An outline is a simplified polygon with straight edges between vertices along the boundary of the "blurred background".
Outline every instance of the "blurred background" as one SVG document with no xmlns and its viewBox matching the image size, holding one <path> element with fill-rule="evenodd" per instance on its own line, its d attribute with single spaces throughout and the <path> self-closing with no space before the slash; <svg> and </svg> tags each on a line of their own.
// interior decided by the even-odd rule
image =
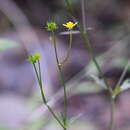
<svg viewBox="0 0 130 130">
<path fill-rule="evenodd" d="M 50 33 L 47 32 L 45 28 L 47 21 L 53 20 L 58 23 L 57 39 L 58 51 L 61 60 L 66 55 L 66 51 L 68 47 L 68 42 L 69 38 L 68 35 L 61 35 L 61 32 L 66 31 L 62 25 L 64 23 L 70 21 L 74 21 L 73 17 L 68 12 L 64 0 L 0 0 L 0 130 L 61 130 L 61 129 L 42 103 L 40 92 L 36 81 L 34 72 L 31 64 L 27 62 L 27 57 L 35 52 L 40 52 L 42 56 L 40 60 L 42 71 L 42 78 L 44 86 L 44 90 L 50 104 L 59 115 L 63 108 L 63 92 L 59 75 L 57 70 L 53 46 L 50 40 Z M 104 74 L 110 85 L 114 88 L 119 80 L 124 69 L 127 64 L 127 72 L 122 82 L 123 82 L 130 77 L 130 71 L 129 62 L 130 53 L 129 49 L 130 45 L 130 25 L 129 27 L 130 19 L 130 0 L 90 0 L 85 0 L 84 7 L 85 5 L 85 14 L 86 28 L 88 31 L 91 43 L 98 62 L 101 66 Z M 82 38 L 79 33 L 73 34 L 73 41 L 71 53 L 69 59 L 63 67 L 63 71 L 65 75 L 65 78 L 68 89 L 68 114 L 71 124 L 69 130 L 107 130 L 108 128 L 110 117 L 110 100 L 107 92 L 101 85 L 101 81 L 100 76 L 91 61 L 85 47 Z M 115 123 L 114 130 L 130 130 L 130 90 L 126 90 L 117 96 L 116 100 L 114 122 Z M 81 14 L 83 0 L 72 0 L 75 12 L 81 23 L 83 23 L 82 12 Z M 74 29 L 77 31 L 78 27 Z"/>
</svg>

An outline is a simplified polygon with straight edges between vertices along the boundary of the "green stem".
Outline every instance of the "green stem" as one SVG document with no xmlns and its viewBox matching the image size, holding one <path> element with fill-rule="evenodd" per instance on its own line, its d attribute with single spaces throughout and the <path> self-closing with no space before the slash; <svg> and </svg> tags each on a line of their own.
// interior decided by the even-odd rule
<svg viewBox="0 0 130 130">
<path fill-rule="evenodd" d="M 111 95 L 111 94 L 113 90 L 112 89 L 107 82 L 105 77 L 101 70 L 101 69 L 97 61 L 96 62 L 96 58 L 93 52 L 92 47 L 89 40 L 87 33 L 88 32 L 84 33 L 83 30 L 81 33 L 85 41 L 85 44 L 88 51 L 92 60 L 94 63 L 96 67 L 104 81 L 105 84 L 108 89 L 110 95 L 111 101 L 111 115 L 110 113 L 111 118 L 110 119 L 109 130 L 113 130 L 114 122 L 114 100 Z"/>
<path fill-rule="evenodd" d="M 64 130 L 65 128 L 65 127 L 59 119 L 51 108 L 48 104 L 45 104 L 50 112 L 57 121 L 61 126 Z"/>
<path fill-rule="evenodd" d="M 64 130 L 67 130 L 67 127 L 66 129 L 67 125 L 67 103 L 68 105 L 67 100 L 67 95 L 65 82 L 64 77 L 64 75 L 61 68 L 62 66 L 62 65 L 59 61 L 57 50 L 56 41 L 55 34 L 53 31 L 52 34 L 54 42 L 54 48 L 56 59 L 57 65 L 61 80 L 62 86 L 63 84 L 64 94 L 64 118 L 63 123 L 64 121 L 64 128 L 65 126 Z"/>
<path fill-rule="evenodd" d="M 39 79 L 41 82 L 42 85 L 41 73 L 40 60 L 38 58 L 38 67 L 39 71 L 38 69 L 39 73 Z"/>
<path fill-rule="evenodd" d="M 82 17 L 83 27 L 85 33 L 87 28 L 86 27 L 86 17 L 85 12 L 86 14 L 85 6 L 86 8 L 86 4 L 85 0 L 80 0 L 81 2 L 81 7 Z"/>
<path fill-rule="evenodd" d="M 109 130 L 113 130 L 114 128 L 114 109 L 115 105 L 115 101 L 111 96 L 111 110 L 110 114 L 111 112 L 110 117 Z"/>
<path fill-rule="evenodd" d="M 119 88 L 125 76 L 130 65 L 130 61 L 129 60 L 125 67 L 118 82 L 116 86 L 116 88 Z"/>
<path fill-rule="evenodd" d="M 41 94 L 42 95 L 42 99 L 45 105 L 47 102 L 42 88 L 42 82 L 39 77 L 35 63 L 33 63 L 33 65 L 36 75 L 39 85 Z M 38 72 L 40 73 L 42 72 Z M 40 74 L 40 75 L 41 75 L 42 74 Z"/>
<path fill-rule="evenodd" d="M 93 52 L 92 46 L 91 46 L 87 31 L 83 28 L 82 27 L 79 22 L 79 29 L 82 36 L 85 42 L 85 45 L 88 52 L 90 56 L 98 71 L 103 79 L 105 84 L 108 89 L 110 94 L 111 94 L 112 90 L 111 86 L 110 88 L 109 85 L 106 80 L 103 73 L 102 72 L 100 67 Z M 77 15 L 73 15 L 75 14 L 71 11 L 70 12 L 75 19 L 77 19 L 76 16 Z M 84 15 L 86 14 L 84 12 L 86 11 L 82 9 L 83 16 L 86 17 Z M 65 0 L 66 3 L 69 8 L 69 5 L 67 1 L 68 0 Z M 71 4 L 72 8 L 73 8 L 73 7 Z M 86 25 L 86 20 L 85 23 Z"/>
<path fill-rule="evenodd" d="M 114 100 L 111 95 L 111 94 L 113 90 L 112 89 L 107 82 L 105 77 L 101 70 L 101 69 L 97 61 L 96 62 L 96 58 L 93 52 L 92 47 L 90 43 L 90 41 L 88 37 L 87 32 L 85 34 L 82 30 L 80 31 L 85 41 L 85 44 L 91 58 L 96 67 L 104 81 L 105 84 L 108 89 L 110 95 L 111 101 L 111 112 L 110 116 L 111 118 L 110 119 L 109 130 L 113 130 L 114 122 Z"/>
<path fill-rule="evenodd" d="M 85 44 L 88 51 L 90 55 L 90 56 L 94 63 L 96 67 L 104 81 L 105 84 L 108 89 L 110 95 L 111 101 L 111 109 L 110 116 L 111 118 L 110 119 L 109 130 L 113 130 L 114 124 L 114 100 L 111 95 L 111 94 L 113 90 L 112 89 L 107 82 L 105 77 L 101 70 L 101 69 L 97 61 L 96 62 L 96 58 L 93 52 L 92 47 L 89 40 L 87 33 L 88 32 L 84 33 L 82 30 L 81 33 L 84 39 L 86 44 Z"/>
<path fill-rule="evenodd" d="M 113 129 L 114 121 L 113 123 L 114 119 L 114 99 L 112 99 L 111 94 L 113 90 L 112 89 L 107 82 L 107 81 L 103 73 L 102 72 L 100 67 L 93 52 L 93 50 L 89 39 L 86 29 L 85 32 L 83 28 L 82 30 L 82 28 L 79 24 L 79 29 L 82 36 L 85 42 L 85 45 L 88 52 L 90 56 L 98 71 L 103 79 L 105 84 L 108 89 L 110 95 L 111 101 L 111 115 L 110 126 L 109 124 L 110 128 L 109 130 L 113 130 Z M 74 13 L 70 11 L 70 13 L 74 16 L 72 17 L 76 18 L 76 15 L 73 15 Z M 82 13 L 86 12 L 84 11 L 86 10 L 82 10 Z M 67 5 L 67 2 L 66 3 Z"/>
<path fill-rule="evenodd" d="M 72 46 L 72 31 L 70 29 L 70 36 L 69 43 L 69 47 L 67 51 L 67 54 L 63 61 L 61 62 L 62 66 L 68 59 L 69 58 Z"/>
<path fill-rule="evenodd" d="M 93 51 L 90 41 L 88 37 L 87 30 L 85 33 L 84 30 L 80 27 L 79 27 L 81 34 L 85 42 L 85 45 L 88 52 L 91 58 L 97 69 L 104 81 L 104 82 L 110 93 L 112 92 L 112 89 L 109 85 L 106 79 L 105 78 L 104 74 L 103 74 L 101 69 L 99 65 L 93 52 Z"/>
<path fill-rule="evenodd" d="M 73 8 L 71 0 L 65 0 L 66 5 L 69 12 L 70 11 L 74 16 L 74 8 Z"/>
<path fill-rule="evenodd" d="M 40 88 L 40 90 L 42 97 L 43 102 L 48 109 L 55 119 L 61 126 L 64 130 L 65 129 L 64 125 L 62 123 L 54 112 L 51 108 L 47 103 L 47 101 L 44 94 L 42 86 L 41 73 L 40 65 L 40 61 L 38 60 L 39 74 L 38 76 L 38 72 L 35 64 L 34 62 L 33 65 L 36 75 Z"/>
</svg>

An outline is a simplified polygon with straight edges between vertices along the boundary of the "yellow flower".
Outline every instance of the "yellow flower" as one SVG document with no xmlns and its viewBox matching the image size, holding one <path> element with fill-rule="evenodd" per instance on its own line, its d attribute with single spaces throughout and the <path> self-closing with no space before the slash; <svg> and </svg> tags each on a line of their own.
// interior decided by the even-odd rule
<svg viewBox="0 0 130 130">
<path fill-rule="evenodd" d="M 76 23 L 78 22 L 74 23 L 70 21 L 65 24 L 63 24 L 63 26 L 70 30 L 74 28 L 72 27 L 74 27 L 78 24 Z"/>
</svg>

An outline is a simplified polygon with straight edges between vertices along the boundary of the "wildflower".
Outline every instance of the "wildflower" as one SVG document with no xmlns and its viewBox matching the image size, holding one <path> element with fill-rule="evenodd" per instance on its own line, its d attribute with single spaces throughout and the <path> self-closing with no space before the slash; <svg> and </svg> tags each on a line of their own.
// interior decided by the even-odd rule
<svg viewBox="0 0 130 130">
<path fill-rule="evenodd" d="M 70 30 L 74 28 L 78 23 L 76 22 L 74 23 L 70 21 L 65 24 L 63 24 L 63 26 Z"/>
<path fill-rule="evenodd" d="M 34 55 L 30 56 L 29 56 L 27 60 L 31 63 L 36 63 L 37 59 L 38 61 L 41 56 L 40 53 L 35 53 Z"/>
<path fill-rule="evenodd" d="M 51 22 L 47 22 L 47 23 L 46 27 L 47 31 L 54 31 L 58 28 L 56 23 L 52 21 Z"/>
</svg>

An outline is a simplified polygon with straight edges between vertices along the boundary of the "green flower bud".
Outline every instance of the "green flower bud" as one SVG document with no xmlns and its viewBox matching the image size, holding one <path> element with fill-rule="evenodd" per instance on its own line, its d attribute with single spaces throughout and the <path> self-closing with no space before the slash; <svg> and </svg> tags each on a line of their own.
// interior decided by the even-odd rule
<svg viewBox="0 0 130 130">
<path fill-rule="evenodd" d="M 40 53 L 36 53 L 34 55 L 30 56 L 29 56 L 27 60 L 28 60 L 28 62 L 32 63 L 36 63 L 37 61 L 38 60 L 39 60 L 41 56 Z"/>
<path fill-rule="evenodd" d="M 46 27 L 47 31 L 54 31 L 58 28 L 56 23 L 52 21 L 51 22 L 47 22 L 47 23 Z"/>
<path fill-rule="evenodd" d="M 37 61 L 41 56 L 40 53 L 35 53 L 34 56 Z"/>
</svg>

